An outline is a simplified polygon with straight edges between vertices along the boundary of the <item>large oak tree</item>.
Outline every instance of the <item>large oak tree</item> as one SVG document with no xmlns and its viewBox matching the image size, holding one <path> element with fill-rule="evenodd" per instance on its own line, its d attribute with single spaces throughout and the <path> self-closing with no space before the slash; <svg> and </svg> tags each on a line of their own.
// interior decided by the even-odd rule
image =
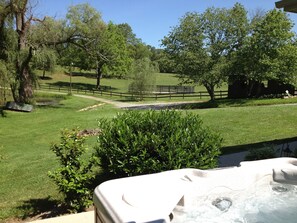
<svg viewBox="0 0 297 223">
<path fill-rule="evenodd" d="M 237 49 L 240 45 L 247 32 L 247 13 L 241 4 L 235 4 L 233 8 L 229 9 L 221 8 L 208 8 L 203 14 L 195 13 L 188 13 L 180 20 L 180 24 L 172 29 L 168 36 L 163 39 L 162 42 L 166 52 L 170 55 L 177 65 L 177 71 L 186 82 L 204 85 L 212 100 L 214 100 L 214 91 L 215 87 L 220 87 L 223 82 L 226 81 L 227 77 L 225 73 L 228 64 L 230 53 Z"/>
<path fill-rule="evenodd" d="M 295 35 L 292 31 L 293 23 L 289 19 L 285 13 L 279 10 L 272 10 L 257 18 L 252 24 L 250 35 L 246 36 L 243 46 L 235 53 L 232 61 L 232 65 L 229 73 L 231 80 L 243 79 L 248 87 L 246 95 L 251 97 L 253 88 L 256 92 L 256 97 L 261 93 L 260 84 L 266 81 L 273 80 L 283 84 L 297 84 L 297 49 Z"/>
</svg>

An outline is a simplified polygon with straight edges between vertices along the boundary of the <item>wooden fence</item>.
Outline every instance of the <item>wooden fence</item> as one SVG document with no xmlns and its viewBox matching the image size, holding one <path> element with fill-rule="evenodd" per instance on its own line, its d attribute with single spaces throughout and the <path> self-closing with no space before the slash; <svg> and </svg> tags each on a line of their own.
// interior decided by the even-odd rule
<svg viewBox="0 0 297 223">
<path fill-rule="evenodd" d="M 208 99 L 210 98 L 210 97 L 207 91 L 202 91 L 191 93 L 176 93 L 172 92 L 164 93 L 148 93 L 144 94 L 126 93 L 114 91 L 113 92 L 111 88 L 108 88 L 111 90 L 95 89 L 71 88 L 67 87 L 62 87 L 50 85 L 42 84 L 36 89 L 52 91 L 65 92 L 71 93 L 82 94 L 87 94 L 112 97 L 129 98 L 138 98 L 140 97 L 144 99 L 156 99 L 154 100 L 169 98 L 169 99 L 176 98 L 183 98 L 181 99 L 190 98 Z M 215 91 L 215 98 L 227 98 L 228 96 L 228 91 Z"/>
</svg>

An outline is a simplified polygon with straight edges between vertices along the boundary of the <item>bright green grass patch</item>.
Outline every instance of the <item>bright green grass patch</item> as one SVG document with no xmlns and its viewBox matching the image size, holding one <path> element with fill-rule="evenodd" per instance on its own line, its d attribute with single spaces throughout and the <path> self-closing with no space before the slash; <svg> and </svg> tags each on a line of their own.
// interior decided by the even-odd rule
<svg viewBox="0 0 297 223">
<path fill-rule="evenodd" d="M 97 104 L 103 104 L 97 101 L 74 97 L 65 96 L 52 96 L 50 93 L 42 96 L 48 98 L 59 98 L 59 105 L 40 107 L 31 113 L 25 113 L 7 112 L 7 118 L 0 118 L 0 209 L 0 221 L 12 217 L 17 216 L 22 217 L 24 214 L 24 209 L 20 207 L 25 203 L 29 203 L 35 200 L 46 200 L 49 196 L 55 199 L 59 199 L 57 188 L 49 178 L 47 172 L 57 167 L 57 161 L 54 155 L 50 150 L 50 146 L 52 142 L 59 142 L 60 133 L 61 129 L 79 127 L 82 129 L 88 129 L 97 128 L 97 119 L 104 117 L 114 117 L 119 110 L 110 105 L 102 105 L 93 110 L 89 110 L 82 112 L 78 110 Z M 283 102 L 290 102 L 295 103 L 294 99 L 262 99 L 264 100 L 228 101 L 218 100 L 219 106 L 215 109 L 190 109 L 183 112 L 193 112 L 200 115 L 205 125 L 220 133 L 224 140 L 223 146 L 231 146 L 296 137 L 297 110 L 297 106 L 293 105 L 263 106 L 242 106 L 245 105 L 252 105 L 267 104 Z M 93 145 L 96 141 L 95 137 L 90 138 L 89 144 Z"/>
<path fill-rule="evenodd" d="M 30 113 L 20 113 L 7 111 L 7 118 L 0 118 L 0 152 L 1 156 L 0 165 L 0 221 L 7 218 L 16 216 L 23 217 L 24 211 L 21 207 L 24 203 L 33 201 L 46 199 L 49 196 L 58 199 L 58 192 L 56 187 L 47 175 L 48 171 L 55 169 L 57 166 L 57 161 L 54 155 L 50 150 L 50 146 L 52 142 L 59 142 L 60 131 L 65 128 L 72 128 L 79 127 L 82 129 L 92 129 L 97 128 L 97 120 L 101 117 L 113 117 L 117 111 L 109 105 L 103 105 L 95 109 L 82 112 L 78 110 L 99 103 L 91 100 L 73 97 L 68 97 L 67 100 L 61 100 L 59 106 L 50 107 L 52 106 L 36 108 L 34 112 Z M 93 136 L 92 145 L 95 141 Z"/>
<path fill-rule="evenodd" d="M 72 83 L 73 87 L 78 87 L 91 89 L 96 87 L 96 78 L 94 74 L 86 73 L 82 73 L 76 72 L 71 78 Z M 50 84 L 57 87 L 69 87 L 70 79 L 69 75 L 60 71 L 49 76 L 45 80 L 40 79 L 38 83 L 45 84 Z M 128 92 L 128 88 L 131 80 L 127 79 L 109 78 L 101 78 L 101 86 L 110 86 L 113 91 L 120 92 L 124 92 L 122 93 Z M 176 74 L 166 73 L 155 73 L 156 81 L 156 85 L 180 85 L 181 81 Z M 201 86 L 195 86 L 195 91 L 197 92 L 201 91 L 205 92 L 206 91 L 205 87 Z M 216 90 L 226 90 L 228 85 L 224 84 L 221 88 Z"/>
<path fill-rule="evenodd" d="M 202 109 L 192 110 L 191 112 L 200 114 L 205 124 L 216 131 L 220 133 L 224 140 L 223 146 L 232 146 L 256 143 L 296 137 L 297 133 L 296 129 L 297 119 L 297 106 L 293 105 L 279 105 L 277 106 L 263 106 L 222 108 L 216 109 Z"/>
</svg>

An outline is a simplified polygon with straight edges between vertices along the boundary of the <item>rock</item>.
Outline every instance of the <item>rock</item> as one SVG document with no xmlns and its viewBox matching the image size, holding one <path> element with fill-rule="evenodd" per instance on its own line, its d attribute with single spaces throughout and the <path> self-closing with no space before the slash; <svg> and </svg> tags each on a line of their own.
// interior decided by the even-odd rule
<svg viewBox="0 0 297 223">
<path fill-rule="evenodd" d="M 25 112 L 31 112 L 33 110 L 33 106 L 29 104 L 21 104 L 14 102 L 7 102 L 6 107 L 5 105 L 5 109 L 10 110 Z"/>
</svg>

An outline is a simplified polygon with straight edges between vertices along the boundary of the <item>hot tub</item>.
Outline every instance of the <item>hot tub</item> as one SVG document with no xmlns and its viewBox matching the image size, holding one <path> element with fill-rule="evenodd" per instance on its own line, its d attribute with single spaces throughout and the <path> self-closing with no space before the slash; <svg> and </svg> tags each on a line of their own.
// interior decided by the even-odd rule
<svg viewBox="0 0 297 223">
<path fill-rule="evenodd" d="M 297 159 L 291 158 L 278 158 L 273 159 L 240 163 L 239 167 L 209 170 L 189 169 L 184 169 L 168 171 L 159 173 L 140 176 L 123 178 L 109 181 L 103 183 L 96 188 L 94 193 L 95 215 L 96 223 L 123 222 L 170 222 L 174 223 L 187 222 L 254 223 L 278 223 L 276 222 L 289 223 L 296 222 L 297 216 L 297 166 Z"/>
</svg>

